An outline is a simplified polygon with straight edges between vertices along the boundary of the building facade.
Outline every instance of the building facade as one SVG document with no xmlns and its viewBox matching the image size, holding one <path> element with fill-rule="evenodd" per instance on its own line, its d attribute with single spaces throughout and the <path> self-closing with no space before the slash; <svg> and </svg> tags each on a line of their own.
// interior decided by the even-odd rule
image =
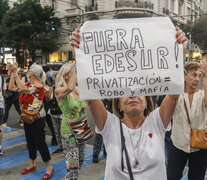
<svg viewBox="0 0 207 180">
<path fill-rule="evenodd" d="M 81 26 L 85 21 L 93 20 L 112 19 L 133 18 L 146 17 L 169 16 L 174 24 L 182 28 L 182 25 L 187 24 L 191 27 L 196 18 L 198 18 L 207 11 L 207 0 L 103 0 L 105 1 L 99 0 L 36 0 L 43 6 L 49 6 L 53 7 L 55 11 L 55 15 L 60 19 L 62 24 L 61 27 L 56 30 L 56 38 L 58 42 L 60 48 L 56 51 L 50 54 L 47 61 L 52 62 L 68 61 L 72 59 L 72 55 L 68 45 L 70 33 L 76 28 Z M 190 43 L 190 47 L 191 51 L 199 52 L 199 47 Z M 21 3 L 22 0 L 9 0 L 11 7 L 13 2 L 17 2 Z M 191 40 L 189 36 L 190 42 Z"/>
<path fill-rule="evenodd" d="M 86 21 L 92 20 L 113 19 L 129 18 L 146 17 L 169 16 L 175 25 L 181 27 L 185 24 L 192 25 L 192 23 L 206 11 L 204 7 L 206 7 L 206 0 L 104 0 L 106 1 L 98 0 L 41 0 L 41 5 L 43 2 L 50 1 L 50 5 L 55 8 L 56 16 L 60 18 L 62 23 L 62 27 L 58 29 L 58 37 L 57 39 L 60 45 L 60 49 L 52 54 L 49 58 L 51 62 L 58 57 L 58 61 L 62 61 L 69 60 L 72 58 L 70 50 L 68 45 L 69 35 L 75 28 L 80 27 Z M 191 45 L 192 51 L 199 51 L 199 47 Z M 56 56 L 56 58 L 52 57 Z"/>
</svg>

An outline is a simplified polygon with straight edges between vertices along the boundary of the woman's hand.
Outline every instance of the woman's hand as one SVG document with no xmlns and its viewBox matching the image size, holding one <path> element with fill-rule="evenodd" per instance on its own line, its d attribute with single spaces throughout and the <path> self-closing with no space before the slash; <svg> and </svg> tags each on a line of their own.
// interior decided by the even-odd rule
<svg viewBox="0 0 207 180">
<path fill-rule="evenodd" d="M 8 71 L 10 71 L 12 73 L 17 73 L 18 67 L 18 63 L 17 62 L 13 64 L 9 63 L 7 65 Z"/>
<path fill-rule="evenodd" d="M 80 33 L 79 35 L 80 29 L 78 28 L 76 28 L 75 31 L 73 31 L 70 37 L 70 39 L 69 46 L 72 52 L 74 59 L 75 57 L 75 52 L 74 47 L 79 48 L 80 41 L 79 43 Z"/>
<path fill-rule="evenodd" d="M 15 74 L 18 70 L 18 63 L 16 61 L 14 64 L 13 62 L 13 68 Z"/>
<path fill-rule="evenodd" d="M 188 45 L 188 41 L 187 37 L 186 37 L 184 32 L 180 29 L 177 27 L 176 28 L 176 40 L 178 44 L 183 44 L 184 54 L 186 53 Z"/>
<path fill-rule="evenodd" d="M 7 65 L 6 65 L 9 72 L 12 73 L 13 71 L 13 67 L 11 63 L 7 63 Z"/>
<path fill-rule="evenodd" d="M 207 78 L 207 64 L 204 60 L 201 64 L 201 69 L 200 69 L 202 73 L 203 78 Z"/>
</svg>

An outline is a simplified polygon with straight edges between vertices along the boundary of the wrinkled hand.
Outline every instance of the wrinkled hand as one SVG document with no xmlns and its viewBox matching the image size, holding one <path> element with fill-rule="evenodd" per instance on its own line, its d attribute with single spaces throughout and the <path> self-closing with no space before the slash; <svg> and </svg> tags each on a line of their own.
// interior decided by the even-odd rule
<svg viewBox="0 0 207 180">
<path fill-rule="evenodd" d="M 203 61 L 201 64 L 201 68 L 200 69 L 204 78 L 206 78 L 207 76 L 207 63 Z"/>
<path fill-rule="evenodd" d="M 11 63 L 7 63 L 7 67 L 8 71 L 12 73 L 13 71 L 13 65 Z"/>
<path fill-rule="evenodd" d="M 13 65 L 14 72 L 17 72 L 18 68 L 18 63 L 16 61 Z"/>
<path fill-rule="evenodd" d="M 10 64 L 12 63 L 7 63 L 6 66 L 9 72 L 10 68 Z"/>
<path fill-rule="evenodd" d="M 80 41 L 79 43 L 80 33 L 79 35 L 80 29 L 78 28 L 76 28 L 74 32 L 73 30 L 71 37 L 70 35 L 70 39 L 69 46 L 72 52 L 74 59 L 75 57 L 75 52 L 74 47 L 79 48 Z"/>
<path fill-rule="evenodd" d="M 9 71 L 12 73 L 16 73 L 18 69 L 18 63 L 10 64 L 12 63 L 7 63 L 8 72 Z"/>
<path fill-rule="evenodd" d="M 183 44 L 184 55 L 186 53 L 188 45 L 188 41 L 187 37 L 186 37 L 184 32 L 180 29 L 177 27 L 176 28 L 176 40 L 178 44 Z"/>
</svg>

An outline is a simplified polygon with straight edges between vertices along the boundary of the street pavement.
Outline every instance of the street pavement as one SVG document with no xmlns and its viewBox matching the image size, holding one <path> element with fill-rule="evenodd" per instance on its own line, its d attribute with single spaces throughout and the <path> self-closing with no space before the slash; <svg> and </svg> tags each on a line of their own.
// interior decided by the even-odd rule
<svg viewBox="0 0 207 180">
<path fill-rule="evenodd" d="M 20 127 L 18 123 L 19 119 L 19 116 L 14 107 L 12 106 L 9 116 L 8 120 L 7 127 L 3 129 L 4 134 L 3 135 L 3 140 L 2 144 L 4 153 L 0 158 L 0 180 L 40 180 L 46 171 L 45 166 L 38 152 L 36 161 L 37 170 L 27 175 L 22 176 L 20 173 L 21 170 L 25 168 L 28 164 L 29 157 L 28 152 L 26 148 L 26 142 L 23 127 Z M 94 137 L 87 142 L 87 145 L 83 167 L 80 172 L 79 180 L 101 180 L 104 178 L 105 168 L 105 159 L 102 152 L 100 153 L 99 158 L 100 160 L 98 164 L 92 163 L 92 156 L 93 150 L 92 148 Z M 51 141 L 52 137 L 49 129 L 46 124 L 46 141 L 48 145 L 51 155 L 51 159 L 52 165 L 55 170 L 51 180 L 63 180 L 66 171 L 66 167 L 63 154 L 62 153 L 56 154 L 51 153 L 59 147 L 55 146 L 51 146 Z M 91 115 L 87 108 L 87 114 L 89 123 L 93 130 L 95 128 L 92 119 Z"/>
<path fill-rule="evenodd" d="M 37 167 L 37 170 L 27 175 L 22 176 L 20 173 L 21 170 L 25 168 L 28 164 L 29 157 L 28 152 L 26 148 L 26 143 L 25 139 L 24 130 L 15 128 L 7 127 L 3 129 L 4 135 L 2 146 L 3 146 L 4 154 L 0 158 L 0 180 L 40 180 L 46 171 L 45 164 L 42 160 L 38 151 L 35 163 Z M 83 168 L 80 170 L 80 174 L 79 179 L 84 180 L 90 179 L 91 180 L 96 180 L 103 179 L 105 166 L 105 160 L 102 153 L 99 154 L 100 162 L 97 164 L 92 163 L 92 154 L 93 150 L 91 145 L 87 144 L 86 148 L 85 159 L 83 164 Z M 65 171 L 66 173 L 66 168 L 63 153 L 56 154 L 52 154 L 53 151 L 57 149 L 57 146 L 51 146 L 50 144 L 51 136 L 46 135 L 46 139 L 51 155 L 51 162 L 54 169 L 54 173 L 51 180 L 55 180 L 64 179 Z"/>
<path fill-rule="evenodd" d="M 23 128 L 19 126 L 17 122 L 19 121 L 19 116 L 12 106 L 10 113 L 8 121 L 8 127 L 4 128 L 3 131 L 4 132 L 2 146 L 3 146 L 4 154 L 0 158 L 0 180 L 40 180 L 45 172 L 45 166 L 38 152 L 36 162 L 37 170 L 27 175 L 22 176 L 19 172 L 23 169 L 28 165 L 29 159 L 28 152 L 26 148 L 26 142 Z M 80 172 L 79 180 L 104 180 L 105 164 L 106 161 L 104 157 L 102 151 L 99 156 L 100 162 L 97 164 L 92 163 L 92 156 L 93 148 L 92 150 L 93 138 L 87 144 L 84 163 L 82 168 Z M 54 169 L 55 170 L 51 180 L 63 180 L 66 170 L 66 168 L 63 153 L 56 154 L 52 154 L 53 151 L 57 149 L 57 146 L 51 146 L 50 141 L 51 143 L 51 136 L 48 127 L 46 127 L 46 139 L 49 149 L 51 153 L 51 162 Z M 88 120 L 89 118 L 89 123 L 94 130 L 94 125 L 90 113 L 87 110 Z M 184 174 L 182 180 L 187 180 L 187 167 Z M 207 173 L 205 179 L 207 180 Z"/>
</svg>

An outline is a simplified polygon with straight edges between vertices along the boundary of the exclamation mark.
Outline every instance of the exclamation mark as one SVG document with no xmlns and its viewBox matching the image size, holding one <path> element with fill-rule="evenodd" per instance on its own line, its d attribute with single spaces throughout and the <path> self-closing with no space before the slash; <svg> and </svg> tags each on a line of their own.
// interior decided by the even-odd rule
<svg viewBox="0 0 207 180">
<path fill-rule="evenodd" d="M 180 67 L 179 66 L 177 62 L 178 60 L 179 49 L 178 44 L 179 43 L 175 42 L 175 56 L 176 64 L 176 68 Z"/>
</svg>

